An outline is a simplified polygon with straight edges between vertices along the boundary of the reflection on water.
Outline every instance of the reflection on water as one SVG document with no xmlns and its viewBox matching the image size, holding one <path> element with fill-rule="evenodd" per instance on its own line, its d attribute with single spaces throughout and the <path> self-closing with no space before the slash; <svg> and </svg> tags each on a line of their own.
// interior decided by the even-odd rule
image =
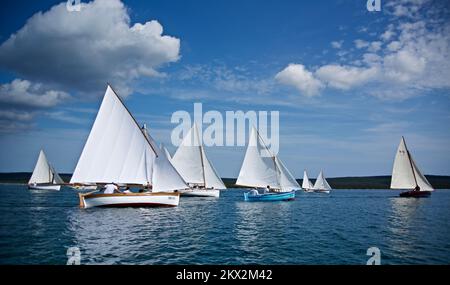
<svg viewBox="0 0 450 285">
<path fill-rule="evenodd" d="M 67 248 L 76 246 L 81 250 L 81 264 L 88 264 L 364 264 L 367 260 L 366 251 L 369 246 L 378 246 L 381 250 L 382 264 L 419 264 L 423 263 L 444 264 L 450 262 L 450 191 L 437 191 L 428 199 L 400 199 L 391 191 L 353 190 L 335 190 L 332 195 L 311 195 L 300 193 L 294 202 L 253 203 L 243 202 L 243 190 L 222 191 L 220 199 L 198 198 L 182 198 L 178 208 L 134 208 L 114 209 L 102 208 L 82 209 L 78 207 L 77 193 L 67 188 L 57 192 L 34 192 L 27 190 L 25 186 L 0 185 L 0 264 L 65 264 Z"/>
</svg>

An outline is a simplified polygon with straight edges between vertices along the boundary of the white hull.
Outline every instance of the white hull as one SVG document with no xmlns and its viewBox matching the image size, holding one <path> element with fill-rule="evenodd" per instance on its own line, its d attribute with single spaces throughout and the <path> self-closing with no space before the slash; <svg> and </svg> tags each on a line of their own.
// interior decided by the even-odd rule
<svg viewBox="0 0 450 285">
<path fill-rule="evenodd" d="M 84 208 L 99 207 L 171 207 L 178 206 L 179 202 L 179 193 L 167 193 L 159 192 L 157 193 L 117 193 L 113 194 L 89 193 L 85 194 L 79 193 L 80 203 L 80 207 Z"/>
<path fill-rule="evenodd" d="M 304 192 L 309 193 L 311 193 L 315 191 L 312 189 L 304 189 Z"/>
<path fill-rule="evenodd" d="M 185 190 L 181 190 L 177 191 L 182 195 L 180 196 L 191 197 L 216 197 L 216 198 L 220 197 L 220 190 L 214 189 L 187 189 Z"/>
<path fill-rule="evenodd" d="M 324 193 L 329 194 L 330 192 L 330 190 L 320 189 L 316 189 L 312 191 L 315 191 L 313 192 L 320 193 Z"/>
<path fill-rule="evenodd" d="M 40 185 L 28 185 L 28 189 L 31 190 L 44 190 L 59 191 L 61 186 L 59 185 L 46 185 L 48 186 Z"/>
</svg>

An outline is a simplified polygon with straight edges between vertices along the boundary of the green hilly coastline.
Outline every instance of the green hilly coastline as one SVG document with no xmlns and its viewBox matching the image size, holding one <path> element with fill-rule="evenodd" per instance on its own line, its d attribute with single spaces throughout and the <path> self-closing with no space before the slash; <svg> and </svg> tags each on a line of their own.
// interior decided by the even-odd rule
<svg viewBox="0 0 450 285">
<path fill-rule="evenodd" d="M 367 176 L 365 177 L 349 177 L 327 178 L 327 180 L 333 189 L 389 189 L 391 176 Z M 15 173 L 0 173 L 0 183 L 9 183 L 26 184 L 32 173 L 24 172 L 17 172 Z M 427 178 L 436 189 L 450 189 L 450 176 L 425 175 Z M 236 179 L 232 178 L 223 178 L 225 185 L 229 188 L 238 188 L 235 184 Z M 71 174 L 60 174 L 63 180 L 67 182 L 70 181 Z M 301 179 L 297 179 L 297 180 L 301 186 L 302 181 Z M 314 179 L 310 181 L 314 183 Z"/>
</svg>

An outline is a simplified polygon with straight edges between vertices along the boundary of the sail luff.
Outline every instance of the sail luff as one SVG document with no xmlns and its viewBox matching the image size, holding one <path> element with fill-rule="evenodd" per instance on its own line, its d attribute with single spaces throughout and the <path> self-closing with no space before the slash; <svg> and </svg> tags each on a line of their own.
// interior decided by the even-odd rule
<svg viewBox="0 0 450 285">
<path fill-rule="evenodd" d="M 108 183 L 137 184 L 144 185 L 148 183 L 148 178 L 153 166 L 148 164 L 146 156 L 150 156 L 150 160 L 157 156 L 154 147 L 145 136 L 136 121 L 119 96 L 115 93 L 113 89 L 108 85 L 106 92 L 87 140 L 79 159 L 70 183 Z"/>
<path fill-rule="evenodd" d="M 261 145 L 256 128 L 253 127 L 250 134 L 248 146 L 244 158 L 239 174 L 236 185 L 247 187 L 255 187 L 264 188 L 268 186 L 275 188 L 279 187 L 277 176 L 272 157 L 267 151 L 267 149 Z M 261 152 L 265 152 L 265 155 L 262 155 Z"/>
</svg>

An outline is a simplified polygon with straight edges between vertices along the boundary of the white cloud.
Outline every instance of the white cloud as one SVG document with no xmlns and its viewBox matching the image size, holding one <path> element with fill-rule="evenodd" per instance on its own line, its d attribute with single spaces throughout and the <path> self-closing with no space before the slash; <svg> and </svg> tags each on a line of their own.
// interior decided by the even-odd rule
<svg viewBox="0 0 450 285">
<path fill-rule="evenodd" d="M 340 41 L 335 41 L 331 42 L 331 46 L 336 49 L 340 49 L 342 46 L 344 41 L 342 40 Z"/>
<path fill-rule="evenodd" d="M 70 97 L 67 93 L 59 91 L 46 89 L 42 84 L 36 84 L 26 80 L 16 79 L 9 83 L 0 85 L 0 100 L 3 104 L 22 107 L 39 108 L 46 108 L 55 106 L 64 101 Z"/>
<path fill-rule="evenodd" d="M 295 88 L 303 94 L 309 97 L 314 96 L 318 94 L 323 85 L 320 80 L 316 79 L 313 73 L 307 70 L 303 65 L 299 64 L 289 64 L 288 66 L 277 74 L 276 73 L 275 79 L 280 83 L 286 85 L 291 86 Z"/>
<path fill-rule="evenodd" d="M 160 23 L 154 20 L 142 24 L 138 23 L 131 26 L 128 10 L 120 0 L 95 0 L 88 3 L 82 3 L 81 12 L 68 12 L 65 2 L 52 7 L 49 11 L 37 13 L 30 18 L 22 28 L 0 45 L 0 66 L 9 70 L 28 80 L 41 82 L 55 86 L 64 90 L 72 90 L 90 94 L 97 91 L 100 95 L 108 81 L 120 91 L 121 95 L 126 95 L 132 91 L 132 81 L 140 77 L 148 77 L 161 76 L 157 69 L 164 64 L 177 61 L 180 56 L 180 40 L 174 37 L 163 35 L 163 28 Z"/>
<path fill-rule="evenodd" d="M 368 82 L 377 76 L 378 71 L 376 67 L 366 68 L 362 68 L 350 66 L 332 65 L 326 65 L 319 68 L 316 72 L 317 77 L 331 87 L 344 90 L 347 90 L 353 87 L 359 86 Z"/>
<path fill-rule="evenodd" d="M 385 5 L 391 12 L 391 22 L 379 35 L 380 41 L 367 41 L 360 39 L 354 41 L 356 49 L 364 50 L 359 58 L 352 58 L 351 62 L 339 65 L 335 64 L 327 64 L 317 67 L 315 71 L 311 71 L 314 77 L 327 87 L 348 90 L 353 88 L 364 87 L 358 90 L 363 93 L 387 100 L 403 100 L 424 94 L 432 90 L 444 88 L 450 89 L 450 23 L 442 18 L 443 10 L 449 8 L 435 3 L 431 7 L 429 0 L 401 0 Z M 341 49 L 340 52 L 349 52 L 355 55 L 354 51 Z"/>
</svg>

